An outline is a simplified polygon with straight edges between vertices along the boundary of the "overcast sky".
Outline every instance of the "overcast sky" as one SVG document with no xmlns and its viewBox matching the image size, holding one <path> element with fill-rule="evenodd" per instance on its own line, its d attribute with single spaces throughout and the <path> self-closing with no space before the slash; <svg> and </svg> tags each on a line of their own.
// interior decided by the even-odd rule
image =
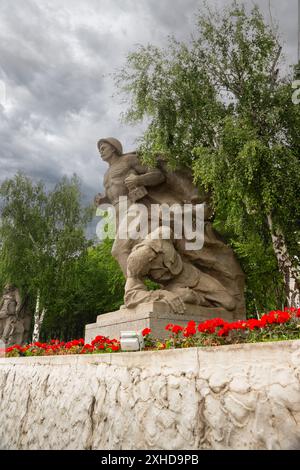
<svg viewBox="0 0 300 470">
<path fill-rule="evenodd" d="M 135 148 L 135 140 L 141 133 L 142 127 L 128 127 L 120 123 L 119 116 L 124 109 L 112 95 L 115 91 L 110 74 L 123 65 L 128 52 L 134 50 L 137 43 L 163 45 L 168 35 L 173 33 L 179 40 L 188 39 L 194 28 L 194 17 L 201 5 L 200 0 L 0 0 L 0 81 L 0 178 L 0 182 L 20 170 L 35 179 L 42 179 L 48 184 L 54 184 L 63 175 L 71 176 L 75 171 L 81 179 L 86 199 L 90 199 L 102 189 L 102 176 L 107 166 L 98 158 L 96 143 L 100 137 L 112 136 L 120 138 L 126 152 Z M 273 16 L 278 22 L 283 37 L 288 63 L 295 63 L 297 59 L 297 0 L 270 0 Z M 269 0 L 258 0 L 269 21 Z M 226 0 L 207 1 L 222 6 Z M 7 90 L 4 97 L 3 82 Z"/>
</svg>

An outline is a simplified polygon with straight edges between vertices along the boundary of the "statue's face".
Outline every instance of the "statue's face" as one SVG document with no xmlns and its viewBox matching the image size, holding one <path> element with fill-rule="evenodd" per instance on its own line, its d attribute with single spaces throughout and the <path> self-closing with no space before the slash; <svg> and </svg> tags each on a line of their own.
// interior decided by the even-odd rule
<svg viewBox="0 0 300 470">
<path fill-rule="evenodd" d="M 100 145 L 99 149 L 101 157 L 104 161 L 107 161 L 114 155 L 115 151 L 114 147 L 110 145 L 110 144 L 106 142 L 102 142 Z"/>
</svg>

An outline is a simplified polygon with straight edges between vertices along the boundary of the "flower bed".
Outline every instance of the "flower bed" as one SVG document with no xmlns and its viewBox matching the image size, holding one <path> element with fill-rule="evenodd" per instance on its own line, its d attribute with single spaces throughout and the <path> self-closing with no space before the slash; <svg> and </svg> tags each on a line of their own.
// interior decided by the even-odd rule
<svg viewBox="0 0 300 470">
<path fill-rule="evenodd" d="M 146 336 L 145 341 L 148 348 L 163 349 L 173 348 L 198 347 L 217 346 L 241 343 L 248 343 L 272 341 L 291 340 L 300 339 L 300 309 L 292 308 L 287 308 L 283 311 L 277 310 L 262 315 L 256 319 L 241 320 L 234 322 L 227 322 L 219 318 L 212 319 L 202 322 L 197 326 L 194 321 L 189 322 L 186 327 L 170 324 L 166 326 L 166 330 L 169 331 L 169 338 L 163 342 L 156 341 L 152 339 L 150 334 Z"/>
<path fill-rule="evenodd" d="M 170 324 L 165 327 L 169 337 L 164 341 L 159 341 L 151 337 L 151 331 L 148 327 L 142 331 L 145 341 L 145 350 L 156 350 L 193 347 L 216 346 L 241 343 L 288 340 L 300 339 L 300 308 L 287 308 L 283 311 L 277 310 L 261 315 L 260 318 L 244 320 L 229 323 L 219 318 L 212 319 L 202 322 L 198 325 L 192 321 L 188 323 L 186 327 Z M 24 346 L 16 345 L 10 347 L 5 350 L 6 357 L 50 355 L 83 354 L 93 354 L 118 352 L 121 350 L 119 341 L 115 339 L 110 339 L 103 336 L 98 336 L 89 344 L 85 344 L 83 339 L 64 342 L 57 340 L 52 340 L 48 343 L 35 342 Z"/>
<path fill-rule="evenodd" d="M 111 340 L 103 336 L 98 336 L 89 344 L 85 344 L 84 339 L 73 340 L 68 342 L 62 342 L 58 340 L 52 340 L 48 343 L 35 342 L 24 346 L 16 345 L 6 348 L 5 353 L 7 357 L 29 356 L 52 355 L 82 354 L 101 353 L 107 353 L 118 352 L 120 349 L 120 341 L 113 339 Z"/>
</svg>

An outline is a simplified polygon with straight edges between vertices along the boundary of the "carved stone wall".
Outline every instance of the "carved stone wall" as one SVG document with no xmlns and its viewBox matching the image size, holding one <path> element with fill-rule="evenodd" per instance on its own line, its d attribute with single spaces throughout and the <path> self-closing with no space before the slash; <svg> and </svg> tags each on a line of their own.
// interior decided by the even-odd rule
<svg viewBox="0 0 300 470">
<path fill-rule="evenodd" d="M 241 345 L 204 349 L 173 350 L 157 352 L 123 353 L 108 355 L 67 356 L 0 359 L 0 449 L 9 449 L 195 449 L 300 449 L 300 341 Z"/>
</svg>

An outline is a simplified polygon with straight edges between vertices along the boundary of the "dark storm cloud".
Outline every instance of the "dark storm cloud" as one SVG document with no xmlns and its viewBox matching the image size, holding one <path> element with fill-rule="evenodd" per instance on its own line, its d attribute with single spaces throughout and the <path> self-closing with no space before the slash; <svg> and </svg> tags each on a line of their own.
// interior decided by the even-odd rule
<svg viewBox="0 0 300 470">
<path fill-rule="evenodd" d="M 35 179 L 42 179 L 53 185 L 63 174 L 70 175 L 75 171 L 83 181 L 83 188 L 88 200 L 101 189 L 105 165 L 97 156 L 96 141 L 103 136 L 116 136 L 123 142 L 125 151 L 133 149 L 135 140 L 142 131 L 142 126 L 130 128 L 119 122 L 120 112 L 124 110 L 116 99 L 110 98 L 114 91 L 111 74 L 123 64 L 127 53 L 135 48 L 136 43 L 163 45 L 170 33 L 180 40 L 188 40 L 193 31 L 196 11 L 205 9 L 202 3 L 196 0 L 91 0 L 55 0 L 39 2 L 35 0 L 0 0 L 0 77 L 6 85 L 6 99 L 4 107 L 0 105 L 0 180 L 13 175 L 20 169 Z M 286 45 L 287 63 L 296 62 L 297 38 L 297 0 L 271 0 L 274 21 L 278 20 Z M 269 22 L 270 16 L 267 0 L 259 2 Z M 209 2 L 222 6 L 226 1 Z M 254 4 L 249 0 L 248 5 Z"/>
</svg>

